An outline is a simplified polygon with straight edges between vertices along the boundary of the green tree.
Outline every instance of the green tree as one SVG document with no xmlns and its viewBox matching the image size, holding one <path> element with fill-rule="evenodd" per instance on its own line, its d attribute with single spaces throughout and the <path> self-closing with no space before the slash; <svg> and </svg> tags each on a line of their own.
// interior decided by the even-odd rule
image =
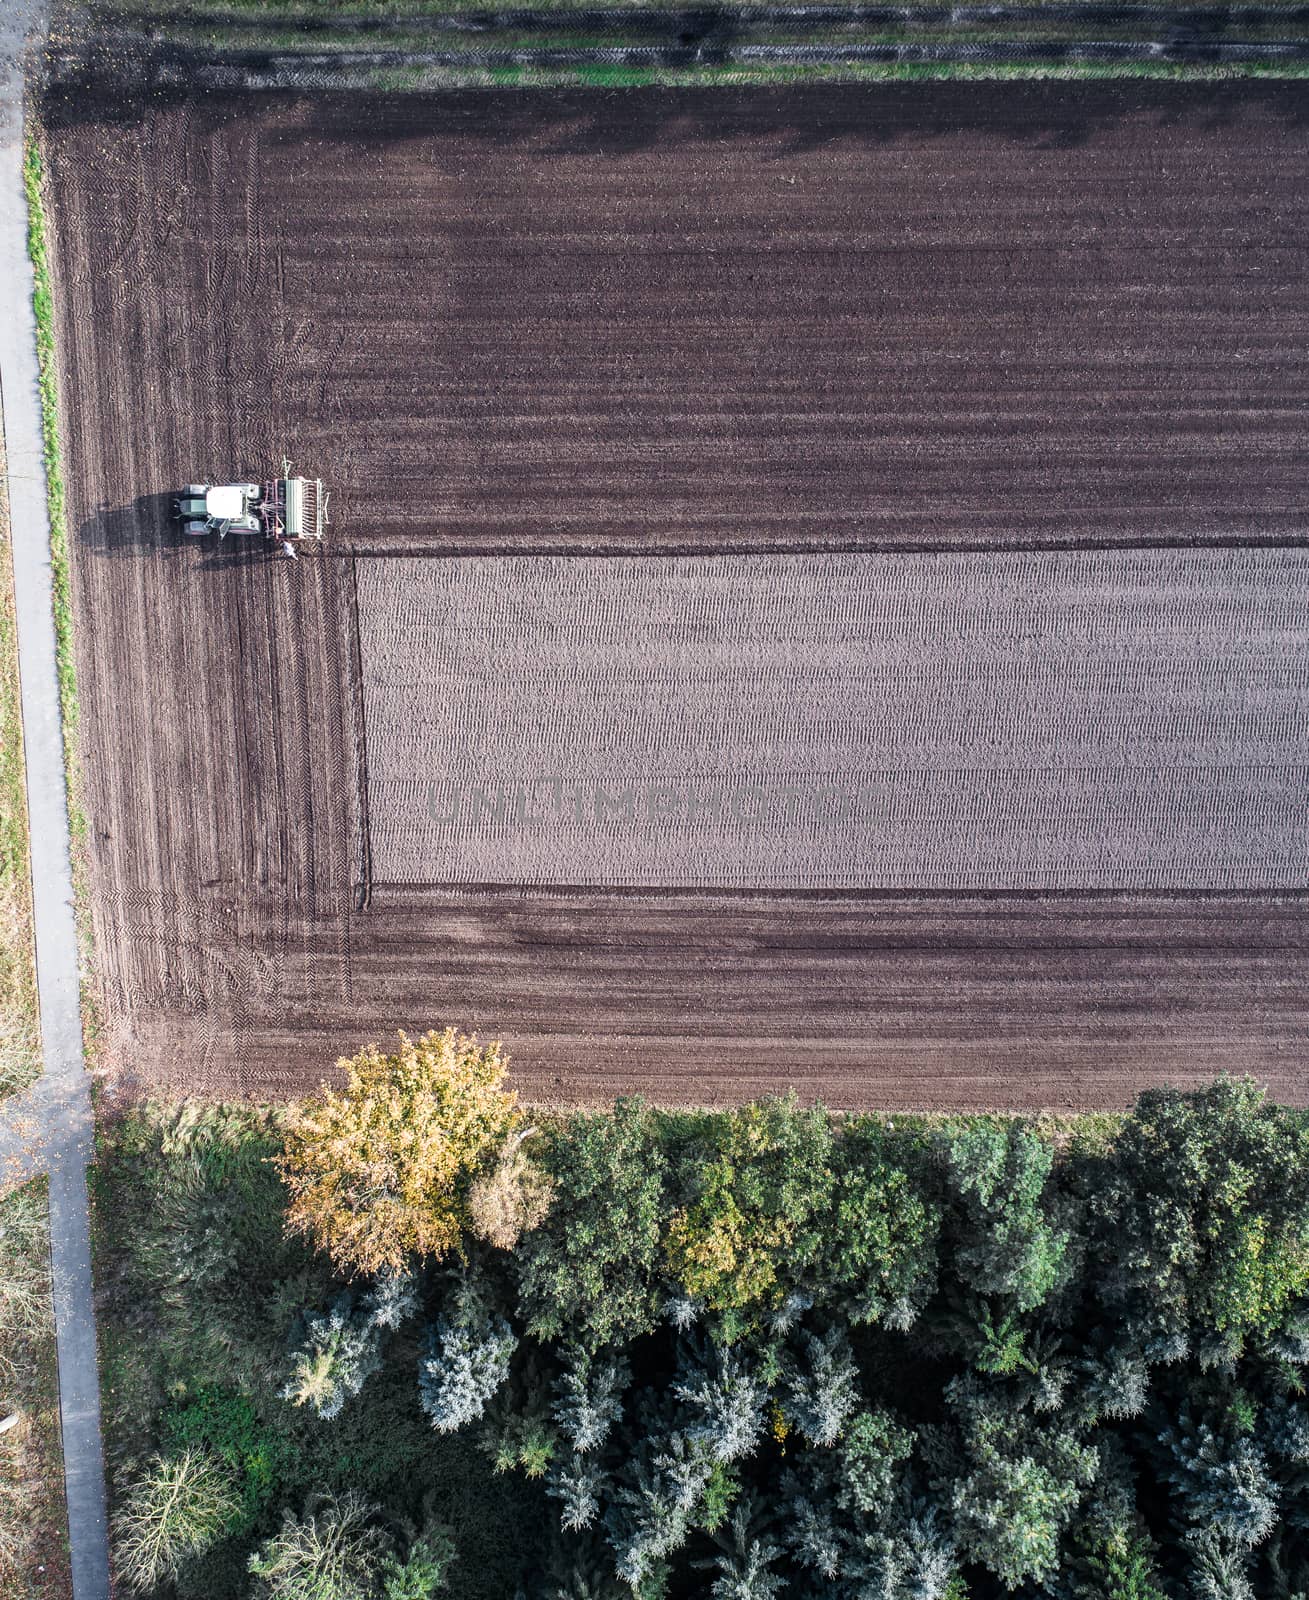
<svg viewBox="0 0 1309 1600">
<path fill-rule="evenodd" d="M 1051 1142 L 1017 1120 L 1001 1122 L 975 1121 L 954 1129 L 942 1137 L 941 1152 L 947 1185 L 953 1202 L 950 1219 L 953 1268 L 962 1285 L 977 1294 L 1006 1297 L 1020 1313 L 1039 1307 L 1063 1280 L 1068 1237 L 1053 1221 L 1047 1189 L 1055 1155 Z"/>
<path fill-rule="evenodd" d="M 913 1449 L 913 1434 L 886 1411 L 861 1411 L 850 1421 L 840 1445 L 841 1471 L 841 1499 L 853 1509 L 864 1515 L 873 1514 L 892 1501 L 904 1462 L 908 1461 Z"/>
<path fill-rule="evenodd" d="M 666 1163 L 655 1117 L 640 1099 L 619 1100 L 611 1113 L 579 1113 L 570 1118 L 548 1141 L 545 1162 L 554 1183 L 554 1202 L 545 1224 L 522 1240 L 515 1257 L 519 1281 L 519 1302 L 529 1332 L 539 1339 L 565 1338 L 588 1350 L 621 1343 L 650 1330 L 657 1318 L 660 1301 L 657 1275 Z"/>
<path fill-rule="evenodd" d="M 1098 1291 L 1136 1328 L 1141 1342 L 1162 1354 L 1177 1355 L 1183 1347 L 1169 1336 L 1198 1337 L 1205 1360 L 1227 1361 L 1240 1355 L 1251 1337 L 1273 1335 L 1297 1298 L 1309 1291 L 1309 1128 L 1303 1115 L 1268 1105 L 1254 1082 L 1222 1080 L 1192 1095 L 1163 1089 L 1143 1093 L 1106 1157 L 1081 1169 L 1088 1206 L 1098 1226 Z"/>
<path fill-rule="evenodd" d="M 384 1559 L 380 1573 L 380 1600 L 429 1600 L 447 1586 L 448 1576 L 457 1554 L 449 1529 L 431 1522 L 411 1541 L 404 1558 L 392 1553 Z"/>
<path fill-rule="evenodd" d="M 836 1143 L 834 1153 L 833 1209 L 824 1226 L 824 1247 L 818 1273 L 820 1295 L 835 1298 L 853 1322 L 878 1322 L 900 1331 L 910 1326 L 936 1288 L 941 1208 L 928 1196 L 921 1159 L 913 1173 L 895 1159 L 896 1142 L 879 1124 L 866 1118 L 849 1125 Z"/>
<path fill-rule="evenodd" d="M 951 1491 L 955 1534 L 962 1554 L 993 1572 L 1011 1590 L 1026 1582 L 1041 1584 L 1057 1570 L 1062 1537 L 1099 1465 L 1095 1449 L 1054 1419 L 1036 1419 L 1018 1409 L 1005 1391 L 983 1388 L 975 1378 L 953 1379 L 946 1392 L 960 1429 L 959 1457 Z"/>
<path fill-rule="evenodd" d="M 518 1119 L 514 1096 L 501 1088 L 507 1062 L 498 1045 L 480 1046 L 476 1039 L 448 1029 L 413 1042 L 401 1033 L 398 1052 L 385 1057 L 373 1047 L 340 1064 L 348 1075 L 344 1095 L 326 1088 L 291 1113 L 279 1166 L 288 1191 L 287 1226 L 327 1254 L 338 1269 L 349 1274 L 403 1271 L 414 1257 L 437 1260 L 458 1249 L 469 1220 L 468 1193 L 481 1169 L 495 1160 Z"/>
<path fill-rule="evenodd" d="M 833 1187 L 833 1142 L 827 1114 L 820 1106 L 805 1111 L 791 1098 L 766 1101 L 712 1118 L 689 1178 L 690 1198 L 671 1218 L 665 1239 L 668 1273 L 686 1292 L 716 1312 L 728 1314 L 727 1332 L 740 1329 L 764 1310 L 782 1305 L 788 1288 L 801 1283 L 821 1251 Z"/>
<path fill-rule="evenodd" d="M 1144 1529 L 1125 1519 L 1105 1527 L 1098 1527 L 1079 1540 L 1073 1557 L 1074 1577 L 1068 1588 L 1072 1600 L 1168 1600 L 1158 1578 L 1154 1548 Z"/>
</svg>

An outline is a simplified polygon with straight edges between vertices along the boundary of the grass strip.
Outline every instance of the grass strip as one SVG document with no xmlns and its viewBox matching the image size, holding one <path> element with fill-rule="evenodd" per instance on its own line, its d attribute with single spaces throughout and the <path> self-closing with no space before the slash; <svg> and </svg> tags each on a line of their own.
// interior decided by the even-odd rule
<svg viewBox="0 0 1309 1600">
<path fill-rule="evenodd" d="M 76 678 L 71 574 L 65 490 L 60 453 L 60 418 L 54 299 L 44 198 L 44 163 L 36 134 L 29 128 L 24 147 L 23 179 L 28 213 L 28 250 L 33 272 L 33 295 L 53 593 L 53 608 L 73 880 L 78 937 L 84 974 L 91 971 L 92 930 L 86 859 L 87 822 L 81 801 L 80 763 L 77 737 L 80 718 Z M 88 1053 L 99 1030 L 94 992 L 84 976 L 82 988 L 82 1023 Z"/>
<path fill-rule="evenodd" d="M 332 28 L 349 31 L 355 19 L 375 25 L 477 13 L 494 14 L 500 10 L 558 13 L 604 9 L 682 13 L 703 9 L 686 0 L 517 0 L 508 8 L 477 4 L 475 0 L 356 0 L 348 5 L 341 0 L 132 0 L 123 4 L 99 6 L 94 13 L 97 23 L 118 28 L 145 27 L 156 37 L 167 37 L 172 28 L 201 25 L 217 29 L 231 28 L 242 32 L 257 26 L 308 24 L 316 31 Z M 727 15 L 755 10 L 757 0 L 716 0 L 713 9 Z M 1211 0 L 1202 0 L 1193 8 L 1187 8 L 1193 17 L 1225 15 L 1228 8 Z M 1048 0 L 1053 13 L 1058 14 L 1060 0 Z M 911 6 L 915 0 L 894 0 Z M 926 4 L 939 4 L 939 0 L 926 0 Z"/>
<path fill-rule="evenodd" d="M 43 195 L 44 168 L 39 143 L 30 133 L 25 143 L 23 175 L 28 211 L 28 248 L 34 276 L 33 296 L 39 368 L 39 383 L 50 538 L 57 662 L 66 765 L 69 782 L 70 813 L 74 810 L 73 773 L 78 711 L 73 641 L 71 586 L 65 495 L 59 447 L 59 412 L 53 293 L 49 262 Z"/>
<path fill-rule="evenodd" d="M 17 1418 L 0 1437 L 0 1592 L 9 1600 L 71 1600 L 59 1424 L 57 1371 L 50 1272 L 47 1182 L 42 1177 L 0 1198 L 0 1418 Z"/>
<path fill-rule="evenodd" d="M 0 1098 L 23 1091 L 33 1083 L 40 1074 L 39 1021 L 33 952 L 29 841 L 15 606 L 12 582 L 12 535 L 3 479 L 4 461 L 0 452 Z"/>
<path fill-rule="evenodd" d="M 1089 81 L 1155 79 L 1185 82 L 1215 82 L 1260 79 L 1297 80 L 1309 79 L 1309 62 L 1198 64 L 1146 61 L 1138 62 L 984 63 L 905 63 L 901 62 L 712 64 L 689 69 L 603 63 L 548 68 L 513 65 L 479 68 L 388 69 L 336 84 L 339 88 L 363 87 L 390 92 L 419 92 L 437 89 L 506 86 L 536 88 L 583 86 L 602 88 L 746 86 L 809 83 L 965 81 Z"/>
<path fill-rule="evenodd" d="M 342 31 L 310 35 L 287 28 L 256 30 L 233 41 L 211 26 L 182 24 L 169 30 L 174 43 L 207 51 L 237 50 L 344 54 L 370 48 L 421 55 L 432 50 L 481 52 L 492 51 L 685 49 L 679 39 L 641 27 L 571 28 L 564 13 L 548 26 L 527 30 L 510 26 L 466 32 L 389 34 L 384 41 Z M 1032 23 L 979 20 L 927 26 L 907 23 L 870 27 L 844 25 L 823 30 L 742 26 L 723 45 L 729 53 L 747 45 L 804 50 L 830 49 L 834 56 L 853 47 L 913 45 L 961 45 L 1004 49 L 1038 38 L 1040 48 L 1058 44 L 1099 44 L 1107 33 L 1087 23 L 1057 19 L 1034 35 Z M 1275 44 L 1304 37 L 1270 25 L 1244 29 L 1230 40 L 1220 35 L 1215 42 L 1246 45 Z M 1163 30 L 1156 24 L 1128 22 L 1116 26 L 1108 36 L 1113 42 L 1142 44 L 1158 40 Z"/>
</svg>

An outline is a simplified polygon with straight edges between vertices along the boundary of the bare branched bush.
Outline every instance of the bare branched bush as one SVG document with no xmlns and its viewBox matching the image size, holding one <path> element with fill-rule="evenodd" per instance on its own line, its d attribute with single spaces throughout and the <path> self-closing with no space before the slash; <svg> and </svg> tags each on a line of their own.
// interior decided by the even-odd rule
<svg viewBox="0 0 1309 1600">
<path fill-rule="evenodd" d="M 143 1476 L 131 1485 L 113 1519 L 113 1555 L 118 1574 L 131 1589 L 144 1592 L 175 1580 L 184 1562 L 203 1553 L 221 1538 L 239 1514 L 241 1504 L 227 1472 L 209 1453 L 192 1445 L 176 1457 L 156 1456 Z"/>
<path fill-rule="evenodd" d="M 250 1572 L 260 1581 L 255 1592 L 264 1600 L 357 1600 L 374 1592 L 380 1567 L 390 1543 L 371 1520 L 375 1510 L 355 1491 L 336 1496 L 324 1495 L 313 1498 L 300 1518 L 287 1511 L 280 1530 L 262 1544 L 249 1563 Z"/>
<path fill-rule="evenodd" d="M 473 1233 L 499 1249 L 512 1250 L 522 1235 L 541 1225 L 548 1213 L 555 1187 L 547 1173 L 531 1160 L 525 1148 L 525 1142 L 535 1130 L 529 1129 L 513 1133 L 507 1141 L 494 1167 L 472 1184 L 468 1200 L 469 1223 Z"/>
</svg>

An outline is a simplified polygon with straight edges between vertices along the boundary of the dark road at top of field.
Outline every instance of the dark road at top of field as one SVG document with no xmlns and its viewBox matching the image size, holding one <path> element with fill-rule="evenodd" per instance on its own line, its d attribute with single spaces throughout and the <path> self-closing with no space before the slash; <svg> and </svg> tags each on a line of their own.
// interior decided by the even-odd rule
<svg viewBox="0 0 1309 1600">
<path fill-rule="evenodd" d="M 1304 542 L 1309 363 L 1309 99 L 1299 85 L 1043 85 L 221 99 L 55 110 L 48 145 L 85 801 L 104 1060 L 139 1082 L 214 1094 L 293 1095 L 364 1041 L 453 1021 L 507 1040 L 525 1093 L 562 1101 L 640 1089 L 666 1100 L 734 1100 L 786 1086 L 848 1106 L 1119 1106 L 1143 1086 L 1250 1070 L 1296 1104 L 1309 1099 L 1309 896 L 1252 894 L 811 895 L 391 882 L 373 841 L 360 594 L 405 628 L 407 555 L 980 549 Z M 184 547 L 166 512 L 179 484 L 273 470 L 284 453 L 333 491 L 327 547 L 296 565 L 232 546 Z"/>
</svg>

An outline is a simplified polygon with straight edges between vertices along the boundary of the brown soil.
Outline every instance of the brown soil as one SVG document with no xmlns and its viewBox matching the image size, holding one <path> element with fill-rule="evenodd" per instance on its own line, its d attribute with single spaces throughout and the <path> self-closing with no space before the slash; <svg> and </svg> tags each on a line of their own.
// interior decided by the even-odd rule
<svg viewBox="0 0 1309 1600">
<path fill-rule="evenodd" d="M 97 939 L 113 1059 L 133 1079 L 210 1092 L 293 1093 L 363 1039 L 452 1020 L 507 1038 L 524 1088 L 539 1098 L 600 1098 L 635 1087 L 675 1100 L 723 1100 L 790 1083 L 842 1105 L 1121 1105 L 1143 1084 L 1249 1069 L 1303 1103 L 1309 905 L 1303 897 L 777 895 L 399 887 L 372 883 L 356 581 L 359 564 L 397 553 L 895 548 L 1300 540 L 1303 534 L 1303 436 L 1309 405 L 1309 120 L 1299 88 L 977 87 L 215 101 L 107 115 L 65 107 L 51 133 L 67 447 Z M 229 548 L 180 548 L 165 518 L 167 495 L 192 477 L 264 472 L 284 454 L 331 484 L 335 527 L 324 555 L 293 565 Z"/>
</svg>

